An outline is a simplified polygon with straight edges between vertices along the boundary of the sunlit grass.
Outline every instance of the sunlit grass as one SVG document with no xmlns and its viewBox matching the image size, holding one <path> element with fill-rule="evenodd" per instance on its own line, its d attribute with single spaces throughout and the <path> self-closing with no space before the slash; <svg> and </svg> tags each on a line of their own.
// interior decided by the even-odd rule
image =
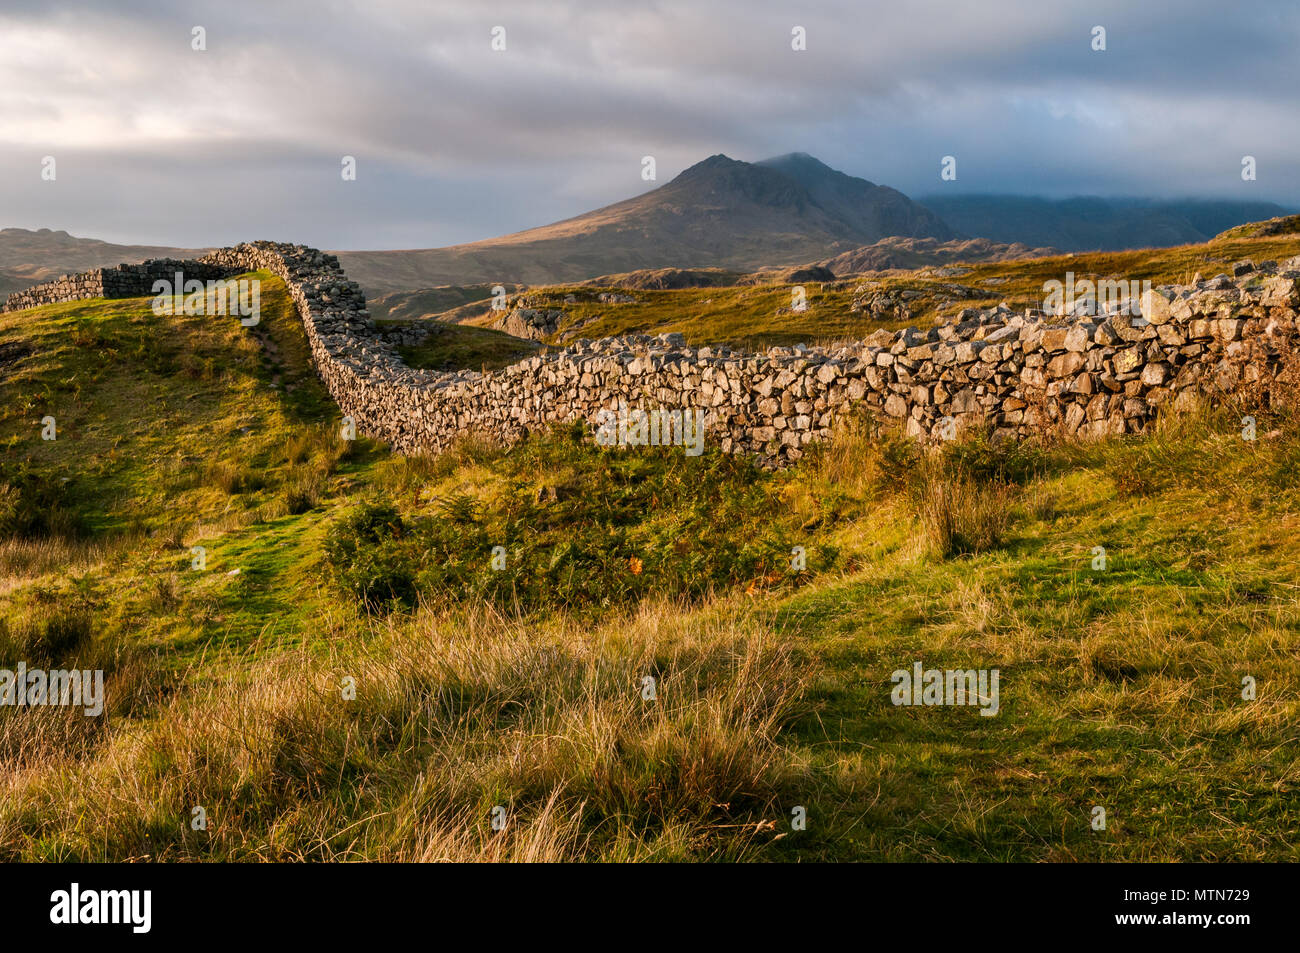
<svg viewBox="0 0 1300 953">
<path fill-rule="evenodd" d="M 80 531 L 12 534 L 0 543 L 0 668 L 22 659 L 104 667 L 109 709 L 101 720 L 61 710 L 0 711 L 0 855 L 6 859 L 441 859 L 1296 860 L 1299 841 L 1300 638 L 1300 429 L 1291 415 L 1259 413 L 1258 440 L 1241 439 L 1239 406 L 1163 419 L 1152 434 L 1097 443 L 996 447 L 974 438 L 929 455 L 865 418 L 842 420 L 837 438 L 785 472 L 765 473 L 711 456 L 600 450 L 557 431 L 508 450 L 467 440 L 436 458 L 401 458 L 370 442 L 344 443 L 283 289 L 264 275 L 263 330 L 148 314 L 147 301 L 83 302 L 0 317 L 0 339 L 32 346 L 0 381 L 1 481 L 84 520 Z M 456 545 L 491 547 L 503 533 L 520 556 L 520 598 L 486 605 L 480 592 L 427 572 L 413 604 L 369 614 L 327 565 L 326 542 L 346 515 L 374 503 L 390 506 L 406 521 L 457 519 Z M 889 675 L 918 661 L 935 668 L 999 668 L 1002 710 L 988 719 L 973 708 L 894 708 Z M 584 537 L 606 562 L 581 591 L 546 583 L 558 545 Z M 59 418 L 59 440 L 40 441 L 39 418 Z M 1107 831 L 1090 829 L 1092 807 L 1106 807 Z M 794 547 L 807 550 L 807 571 L 789 566 Z M 205 832 L 189 824 L 198 805 L 211 819 Z M 807 809 L 807 830 L 790 826 L 794 807 Z M 1254 678 L 1259 697 L 1243 700 L 1243 678 Z M 1169 268 L 1196 267 L 1172 251 Z M 744 561 L 768 545 L 762 567 Z"/>
</svg>

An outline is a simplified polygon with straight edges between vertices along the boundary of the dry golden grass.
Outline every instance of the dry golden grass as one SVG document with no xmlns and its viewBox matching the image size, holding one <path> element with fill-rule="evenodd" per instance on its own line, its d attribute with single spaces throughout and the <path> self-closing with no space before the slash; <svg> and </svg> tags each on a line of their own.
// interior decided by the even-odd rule
<svg viewBox="0 0 1300 953">
<path fill-rule="evenodd" d="M 0 539 L 0 592 L 18 583 L 56 570 L 62 572 L 81 570 L 97 565 L 105 559 L 116 546 L 103 541 L 76 540 L 58 536 L 44 536 L 29 539 L 18 537 Z M 124 544 L 126 540 L 114 540 L 118 544 Z"/>
<path fill-rule="evenodd" d="M 980 553 L 1000 546 L 1012 521 L 1013 494 L 1009 484 L 995 479 L 981 479 L 936 452 L 927 452 L 918 468 L 918 479 L 913 494 L 914 505 L 930 547 L 939 558 Z"/>
<path fill-rule="evenodd" d="M 10 776 L 0 814 L 0 854 L 8 859 L 198 858 L 231 859 L 547 860 L 744 854 L 747 840 L 735 830 L 769 828 L 788 808 L 779 797 L 801 770 L 777 741 L 778 730 L 794 716 L 804 675 L 764 620 L 745 609 L 720 610 L 705 621 L 666 605 L 650 606 L 592 632 L 562 618 L 539 628 L 481 609 L 372 624 L 367 639 L 335 642 L 325 659 L 302 653 L 260 662 L 179 694 L 143 727 L 117 731 L 111 718 L 91 743 L 68 747 L 45 718 L 19 726 L 22 715 L 0 714 L 0 736 L 21 749 L 29 770 Z M 191 811 L 203 806 L 211 823 L 206 831 L 190 830 Z M 499 804 L 509 818 L 503 832 L 491 828 L 492 811 Z M 643 698 L 645 677 L 655 678 L 655 699 Z M 343 698 L 348 677 L 355 680 L 355 700 Z"/>
</svg>

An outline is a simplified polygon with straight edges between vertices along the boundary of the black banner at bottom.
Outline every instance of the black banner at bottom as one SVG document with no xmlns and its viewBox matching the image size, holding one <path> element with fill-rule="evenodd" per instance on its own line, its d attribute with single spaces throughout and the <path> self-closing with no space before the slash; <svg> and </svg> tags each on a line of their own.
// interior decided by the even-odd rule
<svg viewBox="0 0 1300 953">
<path fill-rule="evenodd" d="M 0 912 L 10 937 L 61 936 L 83 942 L 102 938 L 128 944 L 177 939 L 291 941 L 364 939 L 415 928 L 481 929 L 493 944 L 515 935 L 530 938 L 604 935 L 604 942 L 690 936 L 696 945 L 715 935 L 729 944 L 751 934 L 772 941 L 777 932 L 793 931 L 804 941 L 848 935 L 985 943 L 993 939 L 1140 935 L 1147 940 L 1162 936 L 1181 944 L 1194 937 L 1230 944 L 1261 928 L 1274 933 L 1286 924 L 1292 870 L 1284 866 L 1248 865 L 850 865 L 498 866 L 348 864 L 341 865 L 0 865 Z"/>
</svg>

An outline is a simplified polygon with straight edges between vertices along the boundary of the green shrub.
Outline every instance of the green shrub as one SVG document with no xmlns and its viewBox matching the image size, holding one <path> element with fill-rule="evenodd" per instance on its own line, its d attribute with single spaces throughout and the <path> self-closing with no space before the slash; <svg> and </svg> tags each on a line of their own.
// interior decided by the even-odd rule
<svg viewBox="0 0 1300 953">
<path fill-rule="evenodd" d="M 406 543 L 406 527 L 396 508 L 389 504 L 366 504 L 355 509 L 329 530 L 324 545 L 324 551 L 338 581 L 370 610 L 382 610 L 399 606 L 412 607 L 417 600 L 415 554 Z"/>
<path fill-rule="evenodd" d="M 581 443 L 581 430 L 561 432 L 529 441 L 490 463 L 508 488 L 484 501 L 458 492 L 438 500 L 431 514 L 404 519 L 391 504 L 370 504 L 351 513 L 329 532 L 324 550 L 338 581 L 369 606 L 413 604 L 416 593 L 437 600 L 479 600 L 528 611 L 549 607 L 607 607 L 639 600 L 652 594 L 695 599 L 739 585 L 768 588 L 791 579 L 791 549 L 807 536 L 786 524 L 788 515 L 775 494 L 774 479 L 744 459 L 712 451 L 691 459 L 677 449 L 610 451 Z M 834 562 L 838 553 L 825 546 L 809 556 L 811 570 Z"/>
<path fill-rule="evenodd" d="M 87 528 L 84 519 L 73 503 L 74 496 L 69 482 L 47 475 L 39 475 L 29 469 L 23 468 L 0 478 L 0 537 L 32 538 L 53 536 L 77 539 L 87 534 Z"/>
<path fill-rule="evenodd" d="M 1004 440 L 993 441 L 984 431 L 976 431 L 960 440 L 944 444 L 943 450 L 951 472 L 963 474 L 971 480 L 988 484 L 1024 484 L 1046 472 L 1048 465 L 1047 457 L 1042 449 L 1030 441 Z"/>
</svg>

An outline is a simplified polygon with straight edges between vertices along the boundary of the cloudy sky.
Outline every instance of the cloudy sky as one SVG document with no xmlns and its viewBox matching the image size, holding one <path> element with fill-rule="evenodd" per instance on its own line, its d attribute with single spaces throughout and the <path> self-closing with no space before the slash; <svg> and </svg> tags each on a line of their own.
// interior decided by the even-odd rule
<svg viewBox="0 0 1300 953">
<path fill-rule="evenodd" d="M 714 152 L 750 161 L 793 151 L 809 152 L 836 168 L 919 196 L 939 191 L 1247 198 L 1300 206 L 1300 3 L 1267 2 L 1088 0 L 890 0 L 681 0 L 512 2 L 415 0 L 213 0 L 74 3 L 60 0 L 5 0 L 0 10 L 0 226 L 49 227 L 115 241 L 200 247 L 266 237 L 337 249 L 427 247 L 480 239 L 568 217 L 646 190 Z M 641 158 L 655 156 L 659 182 L 641 180 Z M 957 181 L 939 180 L 944 155 L 957 157 Z M 1242 181 L 1241 161 L 1255 156 L 1257 180 Z M 340 176 L 344 155 L 356 157 L 356 181 Z M 793 27 L 806 30 L 806 51 L 791 49 Z M 1106 50 L 1092 50 L 1095 26 L 1105 27 Z M 505 27 L 505 51 L 491 49 L 496 26 Z M 46 156 L 55 157 L 55 181 L 41 179 Z M 205 30 L 206 50 L 193 50 L 194 27 Z"/>
</svg>

